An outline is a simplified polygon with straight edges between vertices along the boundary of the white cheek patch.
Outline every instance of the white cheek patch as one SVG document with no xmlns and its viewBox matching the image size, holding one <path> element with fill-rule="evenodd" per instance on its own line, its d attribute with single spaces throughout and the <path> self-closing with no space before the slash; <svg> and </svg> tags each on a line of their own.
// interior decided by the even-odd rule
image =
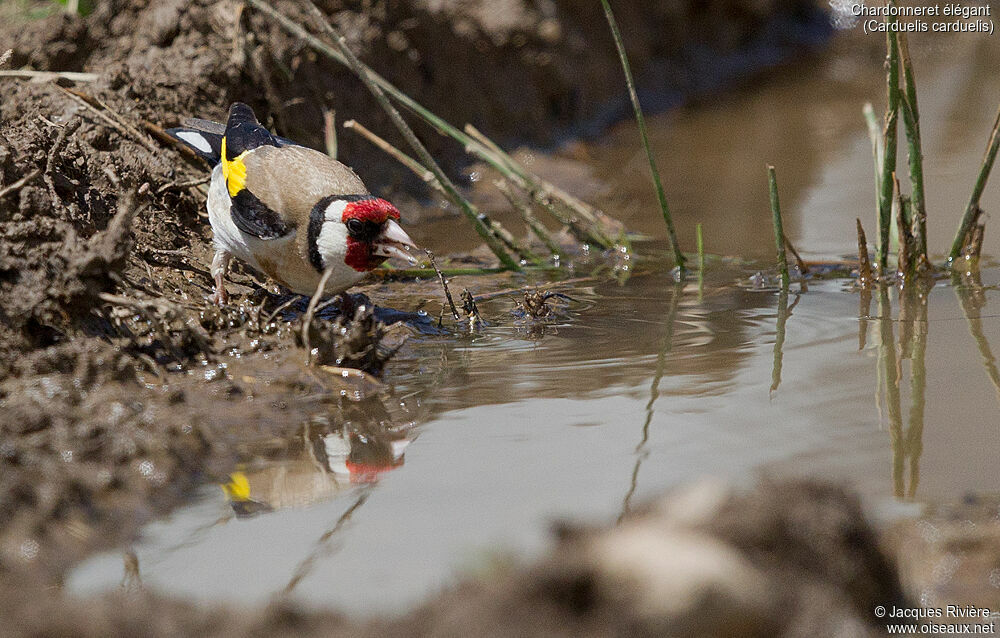
<svg viewBox="0 0 1000 638">
<path fill-rule="evenodd" d="M 324 267 L 328 267 L 333 264 L 343 264 L 347 249 L 347 228 L 340 220 L 339 214 L 335 219 L 327 219 L 323 223 L 316 242 L 317 249 L 322 259 Z"/>
<path fill-rule="evenodd" d="M 333 200 L 327 207 L 325 211 L 325 221 L 333 221 L 340 222 L 344 211 L 349 203 L 344 200 Z"/>
<path fill-rule="evenodd" d="M 206 154 L 210 154 L 214 151 L 209 143 L 200 133 L 193 131 L 180 131 L 176 133 L 177 137 L 181 139 L 196 149 Z"/>
</svg>

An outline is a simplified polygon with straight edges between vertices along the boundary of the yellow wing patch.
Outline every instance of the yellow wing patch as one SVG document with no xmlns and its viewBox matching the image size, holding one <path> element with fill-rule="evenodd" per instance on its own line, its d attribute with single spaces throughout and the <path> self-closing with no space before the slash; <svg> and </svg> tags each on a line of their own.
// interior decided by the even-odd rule
<svg viewBox="0 0 1000 638">
<path fill-rule="evenodd" d="M 223 136 L 221 148 L 221 156 L 222 171 L 226 181 L 228 190 L 230 197 L 234 197 L 245 187 L 246 175 L 246 166 L 242 159 L 251 151 L 245 151 L 231 161 L 227 160 L 226 143 L 226 138 Z"/>
<path fill-rule="evenodd" d="M 230 481 L 222 486 L 223 491 L 230 500 L 236 502 L 241 502 L 249 500 L 251 491 L 249 481 L 246 475 L 240 471 L 235 471 L 230 476 Z"/>
</svg>

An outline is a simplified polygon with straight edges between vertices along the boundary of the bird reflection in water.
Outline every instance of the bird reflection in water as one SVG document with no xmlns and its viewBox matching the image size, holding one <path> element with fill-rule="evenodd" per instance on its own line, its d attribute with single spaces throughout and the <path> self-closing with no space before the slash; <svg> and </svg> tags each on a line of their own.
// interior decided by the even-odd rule
<svg viewBox="0 0 1000 638">
<path fill-rule="evenodd" d="M 410 426 L 393 426 L 380 400 L 354 404 L 352 412 L 364 418 L 344 421 L 336 425 L 309 423 L 303 425 L 297 440 L 289 448 L 287 457 L 279 460 L 269 460 L 252 467 L 244 467 L 234 471 L 222 488 L 237 518 L 247 518 L 276 510 L 303 507 L 332 499 L 358 486 L 375 484 L 385 473 L 403 466 L 405 450 L 413 439 L 409 431 Z"/>
</svg>

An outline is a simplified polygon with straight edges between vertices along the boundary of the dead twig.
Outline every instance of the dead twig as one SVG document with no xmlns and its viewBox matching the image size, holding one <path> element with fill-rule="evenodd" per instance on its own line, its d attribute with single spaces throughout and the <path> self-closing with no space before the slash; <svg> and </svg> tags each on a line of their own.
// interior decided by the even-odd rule
<svg viewBox="0 0 1000 638">
<path fill-rule="evenodd" d="M 79 91 L 58 87 L 63 93 L 89 110 L 125 137 L 138 143 L 154 154 L 157 150 L 150 141 L 137 130 L 125 121 L 105 104 L 93 97 Z"/>
<path fill-rule="evenodd" d="M 47 71 L 38 71 L 19 69 L 21 70 L 0 70 L 0 77 L 26 78 L 35 81 L 43 81 L 63 79 L 75 82 L 92 82 L 99 79 L 99 75 L 92 73 L 69 72 Z M 3 55 L 8 56 L 12 52 L 9 50 Z M 0 62 L 6 63 L 6 58 Z"/>
<path fill-rule="evenodd" d="M 430 186 L 440 191 L 445 192 L 433 173 L 418 162 L 355 120 L 350 120 L 343 123 L 343 128 L 355 131 L 381 150 L 391 156 L 410 170 L 421 179 Z"/>
<path fill-rule="evenodd" d="M 474 296 L 467 289 L 463 289 L 461 296 L 463 309 L 466 313 L 468 319 L 470 331 L 475 331 L 485 325 L 479 310 Z"/>
<path fill-rule="evenodd" d="M 331 267 L 325 270 L 309 303 L 303 319 L 302 334 L 302 340 L 307 352 L 306 364 L 310 366 L 312 353 L 310 333 L 311 323 L 322 294 L 325 290 L 326 284 L 333 272 L 333 268 Z"/>
<path fill-rule="evenodd" d="M 894 195 L 896 203 L 898 240 L 897 261 L 897 269 L 899 274 L 905 278 L 912 274 L 917 263 L 916 256 L 916 244 L 912 229 L 912 204 L 910 198 L 902 194 L 898 178 L 895 172 L 891 175 L 894 183 Z"/>
<path fill-rule="evenodd" d="M 211 175 L 207 175 L 199 178 L 180 182 L 171 182 L 164 185 L 157 189 L 156 193 L 161 194 L 171 189 L 182 189 L 202 185 L 211 182 Z"/>
<path fill-rule="evenodd" d="M 265 326 L 270 323 L 284 310 L 298 301 L 302 296 L 296 295 L 280 305 L 272 312 L 268 315 L 263 323 Z"/>
<path fill-rule="evenodd" d="M 786 235 L 783 235 L 783 240 L 788 251 L 791 252 L 795 260 L 800 273 L 804 275 L 810 272 L 808 267 L 791 242 Z"/>
<path fill-rule="evenodd" d="M 858 269 L 859 273 L 858 284 L 863 288 L 867 289 L 873 282 L 872 271 L 868 253 L 867 243 L 864 230 L 859 218 L 856 218 L 858 242 L 858 257 L 859 265 Z"/>
<path fill-rule="evenodd" d="M 15 182 L 0 190 L 0 198 L 17 191 L 38 177 L 43 172 L 39 169 L 35 169 L 35 170 Z"/>
<path fill-rule="evenodd" d="M 333 159 L 337 159 L 338 149 L 338 143 L 336 131 L 336 111 L 330 110 L 323 108 L 324 128 L 324 139 L 326 154 Z"/>
<path fill-rule="evenodd" d="M 211 352 L 211 338 L 205 329 L 196 322 L 185 316 L 182 307 L 177 305 L 162 298 L 138 299 L 102 292 L 97 295 L 102 300 L 113 305 L 131 308 L 143 314 L 159 325 L 159 314 L 168 318 L 177 318 L 182 319 L 185 326 L 190 329 L 190 333 L 201 351 L 207 353 Z M 166 326 L 160 326 L 163 339 L 174 351 L 174 356 L 180 361 L 181 356 L 169 335 L 170 329 Z"/>
<path fill-rule="evenodd" d="M 460 316 L 457 310 L 446 279 L 444 275 L 436 264 L 433 252 L 429 250 L 425 249 L 425 252 L 430 260 L 430 264 L 437 274 L 440 282 L 444 290 L 449 306 L 455 320 L 460 321 Z"/>
<path fill-rule="evenodd" d="M 11 57 L 13 53 L 13 49 L 8 49 L 2 54 L 0 54 L 0 68 L 7 64 Z"/>
</svg>

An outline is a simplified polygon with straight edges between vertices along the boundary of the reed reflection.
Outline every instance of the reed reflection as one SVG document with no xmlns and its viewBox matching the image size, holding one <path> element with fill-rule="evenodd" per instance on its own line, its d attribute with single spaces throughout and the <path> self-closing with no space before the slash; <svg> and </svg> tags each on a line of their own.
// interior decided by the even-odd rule
<svg viewBox="0 0 1000 638">
<path fill-rule="evenodd" d="M 883 406 L 888 420 L 892 454 L 892 477 L 893 493 L 896 498 L 914 500 L 919 482 L 919 463 L 923 448 L 926 378 L 926 365 L 925 360 L 928 332 L 928 293 L 932 283 L 914 279 L 899 294 L 899 307 L 897 320 L 893 320 L 889 285 L 879 285 L 877 292 L 878 316 L 878 391 L 876 400 L 881 412 Z M 904 361 L 908 361 L 910 406 L 904 423 L 901 388 L 904 374 Z M 862 298 L 860 320 L 866 321 L 866 301 Z M 894 334 L 894 325 L 899 322 L 898 341 Z"/>
</svg>

